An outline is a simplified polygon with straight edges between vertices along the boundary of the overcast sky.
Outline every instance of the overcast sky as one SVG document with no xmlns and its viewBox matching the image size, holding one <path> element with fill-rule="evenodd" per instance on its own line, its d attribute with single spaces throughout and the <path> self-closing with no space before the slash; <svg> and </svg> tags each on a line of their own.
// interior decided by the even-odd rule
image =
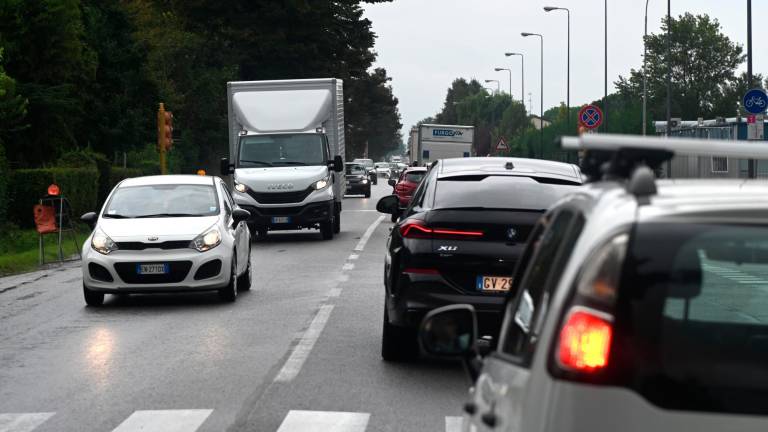
<svg viewBox="0 0 768 432">
<path fill-rule="evenodd" d="M 366 15 L 378 37 L 375 48 L 378 54 L 377 66 L 385 67 L 391 77 L 395 96 L 399 98 L 404 132 L 419 120 L 435 114 L 441 109 L 447 89 L 455 78 L 499 79 L 503 91 L 509 91 L 509 74 L 505 71 L 495 72 L 493 67 L 509 67 L 513 70 L 512 93 L 517 100 L 520 96 L 520 57 L 505 58 L 504 52 L 517 51 L 525 53 L 525 91 L 532 94 L 534 112 L 539 113 L 540 70 L 539 38 L 521 38 L 520 32 L 542 33 L 544 37 L 545 110 L 566 99 L 566 12 L 543 12 L 544 5 L 567 7 L 571 8 L 571 105 L 576 106 L 602 98 L 604 71 L 603 0 L 396 0 L 391 3 L 366 5 Z M 642 62 L 645 0 L 608 0 L 609 38 L 608 55 L 609 92 L 618 75 L 627 75 L 631 68 L 639 68 Z M 746 48 L 746 0 L 672 0 L 672 13 L 676 16 L 687 11 L 696 14 L 706 13 L 719 20 L 726 35 Z M 755 0 L 753 6 L 754 72 L 768 73 L 768 25 L 762 26 L 768 16 L 768 0 Z M 661 19 L 666 13 L 666 0 L 649 0 L 649 33 L 659 32 Z"/>
</svg>

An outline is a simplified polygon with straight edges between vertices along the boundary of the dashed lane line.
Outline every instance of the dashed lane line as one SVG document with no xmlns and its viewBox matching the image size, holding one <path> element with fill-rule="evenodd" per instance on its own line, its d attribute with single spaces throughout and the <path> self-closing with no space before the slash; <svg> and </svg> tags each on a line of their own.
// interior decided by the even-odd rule
<svg viewBox="0 0 768 432">
<path fill-rule="evenodd" d="M 30 432 L 45 422 L 56 413 L 53 412 L 40 412 L 36 413 L 8 413 L 0 414 L 0 432 Z"/>
<path fill-rule="evenodd" d="M 382 215 L 371 224 L 366 231 L 354 249 L 355 252 L 361 252 L 364 250 L 365 246 L 373 233 L 378 226 L 378 225 L 386 218 Z"/>
<path fill-rule="evenodd" d="M 309 327 L 303 335 L 291 354 L 275 378 L 273 382 L 290 382 L 297 376 L 308 357 L 317 340 L 320 336 L 334 307 L 333 305 L 327 304 L 322 306 L 312 321 Z"/>
</svg>

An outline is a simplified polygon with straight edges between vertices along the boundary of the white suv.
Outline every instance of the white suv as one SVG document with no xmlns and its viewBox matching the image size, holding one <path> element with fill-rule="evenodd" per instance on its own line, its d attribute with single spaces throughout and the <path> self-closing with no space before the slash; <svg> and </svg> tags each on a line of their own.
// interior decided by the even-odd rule
<svg viewBox="0 0 768 432">
<path fill-rule="evenodd" d="M 420 334 L 421 345 L 430 355 L 462 356 L 476 381 L 465 409 L 465 430 L 480 431 L 751 431 L 768 430 L 768 183 L 764 181 L 723 180 L 655 181 L 653 172 L 674 154 L 691 150 L 721 156 L 745 157 L 746 151 L 761 159 L 768 155 L 753 144 L 681 140 L 639 139 L 605 136 L 584 138 L 569 143 L 586 150 L 584 173 L 597 180 L 566 198 L 546 213 L 534 230 L 516 272 L 498 343 L 494 350 L 486 339 L 478 342 L 475 312 L 470 305 L 456 305 L 433 311 L 424 320 Z"/>
</svg>

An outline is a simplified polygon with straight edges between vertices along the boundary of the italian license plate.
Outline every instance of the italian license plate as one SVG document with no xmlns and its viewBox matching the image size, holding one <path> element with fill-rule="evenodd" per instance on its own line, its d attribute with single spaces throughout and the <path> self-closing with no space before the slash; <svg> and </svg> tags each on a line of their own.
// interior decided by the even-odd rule
<svg viewBox="0 0 768 432">
<path fill-rule="evenodd" d="M 169 264 L 139 264 L 136 266 L 137 274 L 144 275 L 149 275 L 166 274 L 170 273 L 170 268 Z"/>
<path fill-rule="evenodd" d="M 485 276 L 477 276 L 477 290 L 485 292 L 507 292 L 510 290 L 513 278 L 509 277 Z"/>
<path fill-rule="evenodd" d="M 291 217 L 290 217 L 284 216 L 286 217 L 272 217 L 270 221 L 274 224 L 284 224 L 291 223 Z"/>
</svg>

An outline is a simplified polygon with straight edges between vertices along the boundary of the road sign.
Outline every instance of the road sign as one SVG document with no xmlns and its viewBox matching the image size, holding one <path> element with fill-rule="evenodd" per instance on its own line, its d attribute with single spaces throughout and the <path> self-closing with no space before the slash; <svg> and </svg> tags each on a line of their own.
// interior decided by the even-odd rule
<svg viewBox="0 0 768 432">
<path fill-rule="evenodd" d="M 603 119 L 603 114 L 600 108 L 596 106 L 592 105 L 587 105 L 580 110 L 578 114 L 578 118 L 579 124 L 583 126 L 588 129 L 595 129 L 599 127 L 602 123 Z"/>
<path fill-rule="evenodd" d="M 754 121 L 747 124 L 747 140 L 764 140 L 765 138 L 764 134 L 765 128 L 765 116 L 761 114 L 756 115 L 750 117 L 754 117 Z"/>
<path fill-rule="evenodd" d="M 743 105 L 746 111 L 752 114 L 759 114 L 765 112 L 768 107 L 768 94 L 766 94 L 765 90 L 759 88 L 750 90 L 744 95 L 743 101 Z"/>
<path fill-rule="evenodd" d="M 500 138 L 496 146 L 496 150 L 499 151 L 504 151 L 509 150 L 509 146 L 508 145 L 504 138 L 505 137 L 500 137 Z"/>
</svg>

